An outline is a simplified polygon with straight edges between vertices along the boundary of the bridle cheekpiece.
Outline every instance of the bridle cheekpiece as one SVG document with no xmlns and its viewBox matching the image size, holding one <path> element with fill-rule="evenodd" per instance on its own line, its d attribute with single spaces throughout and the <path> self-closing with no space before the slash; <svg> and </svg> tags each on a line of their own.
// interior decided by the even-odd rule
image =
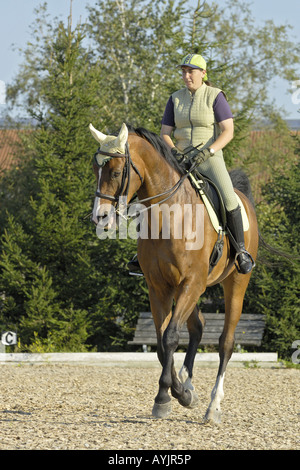
<svg viewBox="0 0 300 470">
<path fill-rule="evenodd" d="M 123 169 L 122 178 L 120 189 L 117 195 L 113 196 L 102 193 L 98 190 L 95 192 L 96 197 L 102 198 L 117 203 L 118 206 L 119 197 L 123 196 L 127 197 L 129 189 L 130 181 L 130 168 L 131 166 L 138 175 L 143 184 L 143 179 L 139 171 L 133 162 L 130 155 L 128 141 L 127 141 L 125 145 L 125 153 L 113 153 L 100 150 L 100 147 L 94 155 L 94 160 L 98 168 L 103 168 L 107 162 L 114 158 L 125 158 L 125 164 Z"/>
</svg>

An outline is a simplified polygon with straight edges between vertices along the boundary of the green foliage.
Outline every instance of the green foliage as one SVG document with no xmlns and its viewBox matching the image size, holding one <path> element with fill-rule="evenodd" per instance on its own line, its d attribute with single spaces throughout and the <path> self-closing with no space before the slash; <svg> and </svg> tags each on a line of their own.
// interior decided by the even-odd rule
<svg viewBox="0 0 300 470">
<path fill-rule="evenodd" d="M 98 0 L 93 7 L 88 7 L 90 13 L 88 27 L 88 33 L 91 41 L 93 53 L 101 69 L 99 91 L 105 98 L 105 103 L 98 117 L 97 123 L 99 128 L 113 129 L 120 127 L 126 115 L 126 121 L 135 126 L 142 126 L 159 133 L 161 118 L 169 95 L 181 86 L 181 80 L 176 68 L 179 58 L 184 47 L 184 37 L 183 18 L 186 11 L 185 2 L 181 0 L 176 3 L 170 0 L 164 2 L 156 0 L 151 2 L 146 2 L 142 0 L 123 0 L 119 2 Z"/>
<path fill-rule="evenodd" d="M 281 358 L 290 359 L 292 343 L 300 337 L 300 293 L 299 289 L 300 279 L 299 251 L 300 247 L 299 224 L 299 193 L 300 171 L 299 159 L 296 164 L 291 157 L 292 162 L 287 162 L 281 173 L 277 174 L 264 188 L 262 193 L 264 198 L 257 211 L 264 238 L 269 245 L 288 254 L 291 258 L 286 258 L 275 252 L 261 247 L 259 261 L 255 270 L 246 298 L 246 308 L 250 311 L 259 311 L 267 316 L 267 327 L 264 342 L 265 348 L 277 351 Z M 299 157 L 300 149 L 298 136 L 298 147 L 296 151 Z"/>
<path fill-rule="evenodd" d="M 27 135 L 25 144 L 28 157 L 20 162 L 19 168 L 1 182 L 4 208 L 9 208 L 10 216 L 3 210 L 0 217 L 5 227 L 1 241 L 0 279 L 1 305 L 1 328 L 17 328 L 23 346 L 29 348 L 37 342 L 47 350 L 50 341 L 52 350 L 85 350 L 92 347 L 101 350 L 110 349 L 113 338 L 118 337 L 118 343 L 126 341 L 129 325 L 133 321 L 137 306 L 145 304 L 145 291 L 139 292 L 134 299 L 136 287 L 131 280 L 125 283 L 124 266 L 130 255 L 126 256 L 127 242 L 111 244 L 107 242 L 99 244 L 91 224 L 83 219 L 91 211 L 92 197 L 96 186 L 89 155 L 93 154 L 95 145 L 88 131 L 88 124 L 95 112 L 100 106 L 97 75 L 88 60 L 88 55 L 81 46 L 83 37 L 80 27 L 73 31 L 59 23 L 55 39 L 51 45 L 51 57 L 45 63 L 45 75 L 40 84 L 39 100 L 32 99 L 28 105 L 29 113 L 38 118 L 39 124 L 36 130 Z M 116 322 L 117 317 L 123 317 L 124 328 Z M 23 207 L 19 207 L 20 186 L 24 191 L 21 195 Z M 133 296 L 129 298 L 130 289 Z M 50 47 L 47 42 L 45 49 Z"/>
</svg>

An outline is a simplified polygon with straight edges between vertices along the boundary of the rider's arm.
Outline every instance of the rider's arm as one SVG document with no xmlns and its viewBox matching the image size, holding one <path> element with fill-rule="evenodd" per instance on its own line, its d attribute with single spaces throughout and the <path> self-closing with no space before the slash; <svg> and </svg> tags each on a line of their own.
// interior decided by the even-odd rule
<svg viewBox="0 0 300 470">
<path fill-rule="evenodd" d="M 234 133 L 234 123 L 232 118 L 230 118 L 225 120 L 218 123 L 219 126 L 221 130 L 221 133 L 214 143 L 209 146 L 216 152 L 222 149 L 233 139 Z"/>
<path fill-rule="evenodd" d="M 162 123 L 160 135 L 161 137 L 170 148 L 171 148 L 175 147 L 173 142 L 171 138 L 171 135 L 174 129 L 174 127 L 163 124 Z"/>
<path fill-rule="evenodd" d="M 171 149 L 174 147 L 174 144 L 171 137 L 173 131 L 175 127 L 174 114 L 174 107 L 173 103 L 172 96 L 171 96 L 168 101 L 166 106 L 162 120 L 162 123 L 160 136 Z"/>
</svg>

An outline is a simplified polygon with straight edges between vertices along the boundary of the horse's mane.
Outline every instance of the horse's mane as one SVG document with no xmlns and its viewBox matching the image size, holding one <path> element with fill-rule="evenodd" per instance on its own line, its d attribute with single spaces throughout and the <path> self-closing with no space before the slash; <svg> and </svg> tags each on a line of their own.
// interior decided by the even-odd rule
<svg viewBox="0 0 300 470">
<path fill-rule="evenodd" d="M 132 132 L 149 142 L 153 147 L 170 165 L 170 166 L 181 174 L 184 174 L 184 170 L 180 166 L 176 159 L 171 152 L 170 149 L 160 136 L 146 129 L 141 127 L 137 128 L 132 127 L 131 125 L 127 124 L 129 132 Z"/>
</svg>

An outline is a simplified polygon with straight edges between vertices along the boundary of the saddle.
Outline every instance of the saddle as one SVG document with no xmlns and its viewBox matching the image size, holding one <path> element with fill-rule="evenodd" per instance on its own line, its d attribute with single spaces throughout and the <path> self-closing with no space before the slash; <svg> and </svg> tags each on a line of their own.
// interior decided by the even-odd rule
<svg viewBox="0 0 300 470">
<path fill-rule="evenodd" d="M 218 233 L 220 227 L 226 228 L 226 211 L 223 199 L 220 192 L 218 188 L 213 181 L 208 178 L 204 176 L 195 169 L 189 176 L 191 184 L 199 195 L 203 201 L 207 209 L 215 229 Z M 216 219 L 217 217 L 217 225 L 216 223 Z"/>
<path fill-rule="evenodd" d="M 235 241 L 232 237 L 231 233 L 226 228 L 227 224 L 225 204 L 218 188 L 213 181 L 208 178 L 203 176 L 198 170 L 194 170 L 189 175 L 189 179 L 193 188 L 194 188 L 201 198 L 206 208 L 212 224 L 215 230 L 218 234 L 218 238 L 211 253 L 209 267 L 209 273 L 211 272 L 218 262 L 222 255 L 224 244 L 224 236 L 228 235 L 230 241 L 234 248 L 235 245 Z M 243 204 L 237 193 L 236 195 L 241 208 L 244 232 L 249 229 L 249 221 Z"/>
</svg>

